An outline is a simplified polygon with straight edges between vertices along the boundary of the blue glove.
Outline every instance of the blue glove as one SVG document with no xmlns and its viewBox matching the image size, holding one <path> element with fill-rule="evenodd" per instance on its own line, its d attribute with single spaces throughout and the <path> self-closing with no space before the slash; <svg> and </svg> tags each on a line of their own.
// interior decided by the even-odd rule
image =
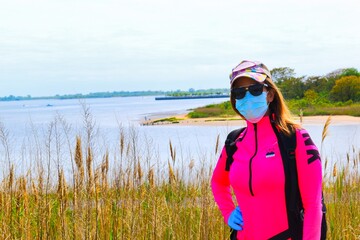
<svg viewBox="0 0 360 240">
<path fill-rule="evenodd" d="M 239 207 L 238 205 L 232 212 L 230 215 L 230 217 L 228 219 L 228 224 L 232 229 L 237 230 L 241 230 L 244 228 L 242 227 L 244 222 L 243 221 L 243 217 Z"/>
</svg>

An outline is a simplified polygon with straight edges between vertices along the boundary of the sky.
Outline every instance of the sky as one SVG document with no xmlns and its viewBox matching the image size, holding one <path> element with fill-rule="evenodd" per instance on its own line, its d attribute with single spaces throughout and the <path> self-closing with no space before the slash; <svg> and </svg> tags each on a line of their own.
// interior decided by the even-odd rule
<svg viewBox="0 0 360 240">
<path fill-rule="evenodd" d="M 0 0 L 0 96 L 43 96 L 110 91 L 162 90 L 224 88 L 229 88 L 229 73 L 242 59 L 263 61 L 270 69 L 278 67 L 289 67 L 294 69 L 297 76 L 321 76 L 340 68 L 354 67 L 360 70 L 360 1 L 356 0 L 252 0 L 181 0 L 54 0 L 10 1 Z"/>
</svg>

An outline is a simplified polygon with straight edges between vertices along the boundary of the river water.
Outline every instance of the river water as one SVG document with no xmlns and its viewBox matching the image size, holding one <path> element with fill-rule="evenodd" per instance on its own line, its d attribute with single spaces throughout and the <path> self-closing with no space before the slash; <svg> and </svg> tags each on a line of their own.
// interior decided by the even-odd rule
<svg viewBox="0 0 360 240">
<path fill-rule="evenodd" d="M 70 145 L 75 146 L 75 135 L 81 136 L 84 140 L 86 133 L 84 126 L 84 109 L 89 109 L 91 120 L 96 130 L 96 140 L 94 144 L 99 152 L 114 149 L 118 146 L 120 129 L 125 129 L 128 135 L 135 132 L 138 137 L 138 148 L 151 154 L 149 165 L 154 161 L 166 163 L 171 160 L 170 147 L 170 142 L 177 155 L 177 159 L 181 159 L 182 164 L 186 165 L 193 161 L 198 163 L 215 165 L 218 155 L 218 151 L 221 147 L 228 132 L 236 127 L 228 125 L 218 126 L 185 126 L 176 124 L 155 126 L 141 126 L 140 121 L 157 117 L 163 117 L 186 112 L 190 109 L 209 104 L 222 102 L 227 99 L 203 99 L 156 101 L 154 96 L 142 97 L 105 98 L 79 100 L 40 100 L 5 102 L 0 102 L 0 120 L 2 128 L 7 135 L 7 143 L 10 148 L 11 161 L 17 165 L 20 172 L 25 171 L 33 164 L 36 153 L 36 148 L 45 145 L 50 132 L 55 130 L 51 126 L 60 115 L 69 127 Z M 345 163 L 347 156 L 359 155 L 360 137 L 360 124 L 330 124 L 328 135 L 323 143 L 321 137 L 323 126 L 318 124 L 305 124 L 304 126 L 321 152 L 323 161 L 327 159 L 329 165 Z M 70 158 L 64 152 L 57 161 L 61 163 L 67 171 L 70 171 Z M 8 160 L 3 142 L 0 151 L 1 155 L 0 166 L 8 164 Z M 221 145 L 216 149 L 217 137 Z M 64 144 L 66 140 L 60 140 Z"/>
</svg>

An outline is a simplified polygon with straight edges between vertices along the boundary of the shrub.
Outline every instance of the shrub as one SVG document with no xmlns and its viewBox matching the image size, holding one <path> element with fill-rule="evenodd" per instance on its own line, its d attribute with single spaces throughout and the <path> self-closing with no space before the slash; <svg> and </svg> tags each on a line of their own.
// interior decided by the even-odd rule
<svg viewBox="0 0 360 240">
<path fill-rule="evenodd" d="M 331 92 L 331 98 L 337 101 L 342 101 L 344 102 L 349 100 L 356 101 L 360 101 L 360 77 L 354 76 L 346 76 L 336 80 L 335 85 L 332 89 Z"/>
<path fill-rule="evenodd" d="M 190 118 L 204 118 L 209 116 L 208 114 L 201 112 L 191 112 L 186 115 Z"/>
</svg>

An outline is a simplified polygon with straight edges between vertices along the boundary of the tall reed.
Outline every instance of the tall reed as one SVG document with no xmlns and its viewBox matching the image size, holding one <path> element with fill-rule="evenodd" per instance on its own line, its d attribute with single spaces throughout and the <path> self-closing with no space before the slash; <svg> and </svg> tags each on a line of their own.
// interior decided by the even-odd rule
<svg viewBox="0 0 360 240">
<path fill-rule="evenodd" d="M 176 145 L 170 140 L 168 145 L 169 153 L 168 161 L 160 161 L 155 144 L 148 139 L 140 136 L 136 129 L 119 127 L 119 137 L 116 143 L 108 142 L 105 148 L 100 148 L 94 131 L 95 127 L 87 112 L 84 130 L 75 134 L 62 117 L 53 122 L 43 138 L 33 132 L 31 146 L 35 146 L 36 151 L 27 151 L 27 158 L 37 160 L 36 167 L 22 170 L 17 168 L 16 159 L 11 156 L 12 146 L 4 125 L 0 125 L 1 155 L 3 167 L 3 176 L 0 183 L 0 239 L 186 239 L 228 239 L 229 230 L 222 218 L 213 199 L 209 183 L 220 145 L 219 135 L 214 140 L 215 150 L 189 159 L 177 150 L 182 148 Z M 358 239 L 360 235 L 360 221 L 359 217 L 360 207 L 359 149 L 355 147 L 345 160 L 342 159 L 325 171 L 333 171 L 324 178 L 324 194 L 328 209 L 327 216 L 329 228 L 328 235 L 330 239 Z M 323 140 L 329 134 L 324 129 Z"/>
<path fill-rule="evenodd" d="M 324 196 L 327 207 L 328 239 L 360 239 L 360 220 L 359 216 L 360 210 L 360 176 L 359 178 L 360 169 L 359 165 L 360 161 L 360 150 L 353 147 L 353 152 L 346 155 L 346 159 L 338 159 L 341 164 L 337 164 L 336 158 L 332 170 L 332 174 L 327 174 L 328 163 L 328 159 L 325 160 L 324 169 Z M 331 123 L 331 116 L 329 116 L 323 128 L 321 142 L 321 153 L 323 147 L 324 141 L 329 134 L 329 127 Z"/>
</svg>

